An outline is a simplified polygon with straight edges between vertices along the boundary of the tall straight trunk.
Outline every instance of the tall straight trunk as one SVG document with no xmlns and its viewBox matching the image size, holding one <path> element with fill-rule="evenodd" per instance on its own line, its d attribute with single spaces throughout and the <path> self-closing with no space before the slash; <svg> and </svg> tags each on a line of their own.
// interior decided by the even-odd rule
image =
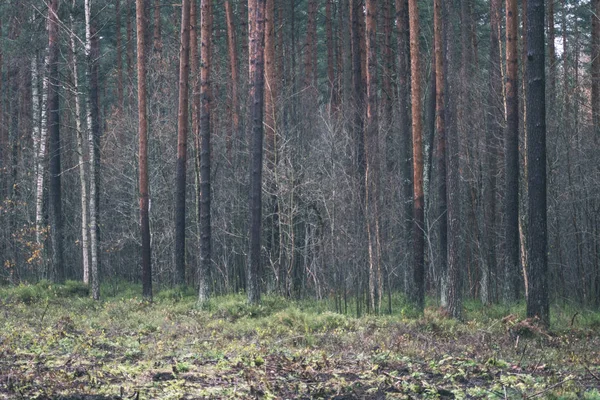
<svg viewBox="0 0 600 400">
<path fill-rule="evenodd" d="M 275 52 L 275 0 L 266 0 L 265 23 L 265 96 L 264 102 L 265 116 L 264 126 L 266 143 L 265 147 L 266 155 L 267 178 L 266 189 L 269 194 L 266 208 L 267 210 L 266 227 L 265 231 L 267 235 L 266 248 L 269 261 L 275 268 L 275 276 L 279 278 L 279 261 L 278 250 L 279 236 L 278 229 L 279 219 L 277 205 L 277 189 L 276 178 L 278 130 L 277 118 L 277 103 L 279 92 L 279 78 L 277 70 L 277 62 Z"/>
<path fill-rule="evenodd" d="M 371 309 L 376 312 L 380 311 L 383 286 L 381 270 L 380 239 L 379 210 L 379 152 L 377 108 L 377 63 L 376 40 L 377 31 L 376 18 L 376 0 L 366 0 L 366 36 L 367 66 L 366 77 L 367 105 L 365 132 L 366 159 L 365 180 L 365 204 L 366 226 L 368 242 L 369 268 L 369 286 Z"/>
<path fill-rule="evenodd" d="M 317 12 L 317 0 L 308 0 L 308 19 L 307 23 L 304 67 L 305 77 L 305 87 L 316 85 L 317 78 L 316 63 L 314 62 L 316 58 L 317 44 L 316 36 L 317 34 L 316 24 Z"/>
<path fill-rule="evenodd" d="M 527 129 L 528 175 L 528 227 L 527 232 L 528 282 L 527 317 L 539 317 L 542 323 L 548 327 L 550 321 L 547 267 L 547 230 L 546 165 L 546 123 L 545 100 L 545 48 L 544 25 L 544 0 L 528 0 L 527 9 L 527 96 L 526 100 L 527 108 L 527 115 L 526 119 Z"/>
<path fill-rule="evenodd" d="M 185 282 L 185 245 L 186 237 L 185 233 L 186 227 L 186 176 L 187 154 L 188 119 L 188 93 L 189 71 L 189 48 L 190 38 L 189 34 L 190 18 L 190 0 L 183 0 L 181 11 L 180 42 L 179 71 L 179 85 L 178 114 L 177 156 L 176 169 L 175 202 L 175 245 L 174 249 L 175 271 L 174 281 L 176 285 L 183 285 Z"/>
<path fill-rule="evenodd" d="M 162 50 L 161 29 L 161 0 L 155 0 L 153 14 L 154 19 L 153 32 L 153 48 L 155 52 L 159 52 Z M 183 1 L 182 3 L 182 9 L 184 8 Z"/>
<path fill-rule="evenodd" d="M 383 55 L 382 81 L 382 106 L 386 123 L 390 123 L 389 119 L 392 113 L 392 106 L 394 97 L 392 89 L 392 71 L 394 66 L 391 43 L 392 33 L 392 1 L 384 1 L 383 10 L 384 8 L 383 23 L 383 47 L 382 51 Z"/>
<path fill-rule="evenodd" d="M 79 86 L 77 56 L 77 52 L 73 12 L 76 5 L 74 0 L 71 5 L 70 24 L 70 36 L 71 58 L 73 81 L 73 91 L 75 103 L 75 118 L 76 132 L 81 194 L 81 226 L 82 248 L 83 274 L 83 281 L 87 286 L 90 282 L 90 263 L 89 258 L 90 252 L 88 216 L 89 214 L 87 184 L 85 162 L 85 152 L 83 130 L 81 120 L 81 104 L 79 94 Z"/>
<path fill-rule="evenodd" d="M 251 138 L 250 195 L 249 210 L 250 217 L 249 247 L 249 254 L 247 270 L 247 294 L 249 303 L 258 303 L 260 299 L 260 292 L 258 274 L 260 270 L 261 252 L 262 189 L 263 127 L 264 73 L 265 0 L 248 0 L 249 48 L 249 82 L 250 118 L 248 125 L 248 134 Z"/>
<path fill-rule="evenodd" d="M 591 96 L 592 116 L 594 135 L 597 141 L 600 134 L 600 0 L 591 0 L 592 14 L 592 30 L 591 34 L 592 38 L 591 51 L 591 77 L 592 85 Z"/>
<path fill-rule="evenodd" d="M 403 203 L 401 220 L 403 221 L 403 238 L 405 243 L 409 243 L 411 239 L 412 227 L 413 197 L 412 146 L 411 122 L 409 109 L 410 105 L 410 65 L 408 5 L 407 0 L 396 0 L 396 15 L 398 67 L 398 121 L 400 141 L 400 179 L 402 183 L 402 199 Z M 404 271 L 404 287 L 406 294 L 412 287 L 412 259 L 409 246 L 406 247 L 407 256 Z"/>
<path fill-rule="evenodd" d="M 200 111 L 201 107 L 200 86 L 200 59 L 198 45 L 198 37 L 200 30 L 200 25 L 198 19 L 198 8 L 197 6 L 198 0 L 190 0 L 190 29 L 189 33 L 190 37 L 190 75 L 192 80 L 192 84 L 191 131 L 195 151 L 194 162 L 196 194 L 196 223 L 199 238 L 201 231 L 200 210 Z"/>
<path fill-rule="evenodd" d="M 334 63 L 334 51 L 333 28 L 333 23 L 331 6 L 332 0 L 326 0 L 326 24 L 327 58 L 327 76 L 328 80 L 327 85 L 328 89 L 329 111 L 332 111 L 335 106 L 335 86 Z"/>
<path fill-rule="evenodd" d="M 361 44 L 362 40 L 360 25 L 360 21 L 363 15 L 361 0 L 350 0 L 350 8 L 352 44 L 352 66 L 354 106 L 355 106 L 354 119 L 355 152 L 356 164 L 358 174 L 361 178 L 364 176 L 365 164 L 364 123 L 364 94 L 362 74 L 363 69 Z"/>
<path fill-rule="evenodd" d="M 201 104 L 200 113 L 200 187 L 199 200 L 200 210 L 200 256 L 199 301 L 203 302 L 209 299 L 210 292 L 209 280 L 212 261 L 211 232 L 211 155 L 210 134 L 211 112 L 211 82 L 210 78 L 212 27 L 212 15 L 211 0 L 201 0 L 201 56 L 200 89 Z"/>
<path fill-rule="evenodd" d="M 490 49 L 487 103 L 487 128 L 485 137 L 484 172 L 484 202 L 486 206 L 484 212 L 485 227 L 484 238 L 484 250 L 487 256 L 484 262 L 480 284 L 480 298 L 483 304 L 489 304 L 492 299 L 492 277 L 496 275 L 497 265 L 496 254 L 497 238 L 496 227 L 498 159 L 499 143 L 498 139 L 502 134 L 502 122 L 503 118 L 502 107 L 502 89 L 499 36 L 500 18 L 501 5 L 499 0 L 491 0 L 490 7 L 491 28 L 490 33 Z"/>
<path fill-rule="evenodd" d="M 417 0 L 409 0 L 408 4 L 409 14 L 410 38 L 411 76 L 412 127 L 413 151 L 413 249 L 414 264 L 413 277 L 414 288 L 411 292 L 412 300 L 419 310 L 423 311 L 424 305 L 424 277 L 425 273 L 424 266 L 424 204 L 423 181 L 423 146 L 422 139 L 421 80 L 419 38 L 419 17 Z"/>
<path fill-rule="evenodd" d="M 43 208 L 44 198 L 43 194 L 45 173 L 45 161 L 47 150 L 47 131 L 48 116 L 47 112 L 48 90 L 49 54 L 46 48 L 44 59 L 42 74 L 42 90 L 39 120 L 39 136 L 35 147 L 36 157 L 36 212 L 35 216 L 36 230 L 36 243 L 41 250 L 44 246 L 42 234 L 44 229 L 43 225 L 44 221 Z"/>
<path fill-rule="evenodd" d="M 87 64 L 86 74 L 88 83 L 87 110 L 89 149 L 90 160 L 89 165 L 90 187 L 90 194 L 89 198 L 90 202 L 90 239 L 91 261 L 90 267 L 92 288 L 92 295 L 95 300 L 99 300 L 99 280 L 100 250 L 99 205 L 100 193 L 99 189 L 100 141 L 99 103 L 98 92 L 98 60 L 99 56 L 98 41 L 95 31 L 92 33 L 91 20 L 91 7 L 90 0 L 85 0 L 85 25 L 86 35 L 85 48 Z"/>
<path fill-rule="evenodd" d="M 275 167 L 276 133 L 276 116 L 277 88 L 278 84 L 276 76 L 275 51 L 274 14 L 274 0 L 266 0 L 265 23 L 265 92 L 264 109 L 266 148 L 267 168 L 273 172 Z"/>
<path fill-rule="evenodd" d="M 504 248 L 505 254 L 503 298 L 506 303 L 517 301 L 519 274 L 519 148 L 519 114 L 518 91 L 518 40 L 517 31 L 518 21 L 517 0 L 506 0 L 506 62 L 507 66 L 506 87 L 506 117 L 507 123 L 504 143 L 505 147 L 505 243 Z"/>
<path fill-rule="evenodd" d="M 445 81 L 444 66 L 445 62 L 443 48 L 444 44 L 443 39 L 443 29 L 442 7 L 441 0 L 434 0 L 434 28 L 435 92 L 435 130 L 437 134 L 435 138 L 435 158 L 437 166 L 438 182 L 437 190 L 438 204 L 439 259 L 438 262 L 441 276 L 442 298 L 442 306 L 447 307 L 445 290 L 447 279 L 447 252 L 448 236 L 447 201 L 446 184 L 447 180 L 446 159 L 446 138 L 444 113 L 445 109 Z"/>
<path fill-rule="evenodd" d="M 152 301 L 152 281 L 151 258 L 149 214 L 149 193 L 148 170 L 148 131 L 147 110 L 145 36 L 144 0 L 136 0 L 136 20 L 137 42 L 137 64 L 138 86 L 138 123 L 139 145 L 139 174 L 140 210 L 142 270 L 143 295 L 145 299 Z"/>
<path fill-rule="evenodd" d="M 548 91 L 550 95 L 550 107 L 552 107 L 556 96 L 556 59 L 555 36 L 554 1 L 548 1 L 548 20 L 547 24 L 548 28 L 548 45 L 549 83 Z M 592 28 L 595 20 L 598 24 L 598 17 L 593 15 L 592 16 Z M 600 4 L 600 1 L 594 0 L 591 4 Z M 594 57 L 592 55 L 592 62 L 594 61 Z M 597 26 L 600 30 L 600 25 Z"/>
<path fill-rule="evenodd" d="M 228 131 L 226 139 L 226 149 L 229 161 L 231 159 L 231 153 L 233 142 L 233 137 L 238 137 L 240 129 L 240 111 L 238 89 L 238 67 L 237 48 L 235 32 L 235 25 L 233 19 L 233 14 L 230 2 L 231 1 L 227 0 L 225 2 L 225 6 L 227 29 L 227 37 L 230 71 L 230 94 L 232 121 L 232 128 Z"/>
<path fill-rule="evenodd" d="M 130 84 L 132 85 L 134 81 L 134 48 L 133 25 L 134 20 L 135 22 L 136 14 L 132 15 L 132 5 L 135 9 L 135 0 L 125 0 L 127 3 L 127 14 L 126 33 L 127 37 L 126 54 L 128 77 Z"/>
<path fill-rule="evenodd" d="M 462 319 L 462 288 L 463 276 L 461 258 L 461 220 L 460 152 L 459 137 L 456 120 L 456 102 L 450 100 L 450 94 L 457 93 L 457 89 L 450 85 L 449 74 L 450 67 L 456 58 L 453 43 L 450 39 L 450 32 L 455 30 L 449 23 L 447 28 L 443 28 L 445 49 L 444 53 L 445 99 L 445 114 L 446 174 L 446 198 L 447 208 L 446 215 L 448 232 L 447 237 L 447 281 L 445 289 L 446 307 L 448 315 L 456 319 Z M 450 6 L 446 4 L 442 20 L 447 21 L 456 20 L 450 17 Z M 462 0 L 462 24 L 467 24 L 465 12 L 465 0 Z M 469 41 L 463 41 L 463 52 L 467 51 L 464 46 Z M 463 59 L 463 67 L 469 64 Z"/>
<path fill-rule="evenodd" d="M 0 95 L 0 178 L 1 176 L 4 183 L 6 181 L 3 175 L 5 160 L 5 143 L 8 141 L 5 141 L 5 132 L 6 130 L 4 126 L 4 96 Z M 3 53 L 2 46 L 0 46 L 0 94 L 3 94 L 3 79 L 1 79 L 2 75 L 3 63 Z M 3 201 L 4 197 L 4 184 L 0 183 L 0 201 Z M 2 29 L 2 18 L 0 18 L 0 42 L 3 38 Z M 39 232 L 36 224 L 36 237 L 39 243 Z M 4 262 L 4 259 L 0 257 L 0 261 Z"/>
<path fill-rule="evenodd" d="M 57 282 L 63 282 L 65 278 L 63 251 L 63 228 L 61 186 L 61 157 L 60 134 L 60 104 L 59 100 L 60 82 L 58 67 L 59 59 L 59 25 L 58 8 L 59 0 L 53 0 L 49 1 L 48 16 L 49 58 L 48 112 L 49 150 L 49 208 L 52 254 L 53 279 Z"/>
<path fill-rule="evenodd" d="M 123 106 L 123 88 L 122 51 L 121 28 L 121 0 L 115 0 L 115 4 L 116 44 L 116 58 L 117 80 L 117 108 L 120 110 Z"/>
</svg>

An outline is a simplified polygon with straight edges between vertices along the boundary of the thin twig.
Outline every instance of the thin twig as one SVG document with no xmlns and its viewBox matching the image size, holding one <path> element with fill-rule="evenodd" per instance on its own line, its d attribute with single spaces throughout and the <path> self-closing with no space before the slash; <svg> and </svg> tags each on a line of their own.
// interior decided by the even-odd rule
<svg viewBox="0 0 600 400">
<path fill-rule="evenodd" d="M 573 380 L 573 377 L 568 377 L 562 381 L 550 386 L 547 388 L 541 391 L 529 396 L 525 397 L 525 400 L 534 398 L 540 396 L 549 391 L 561 385 L 570 380 Z"/>
</svg>

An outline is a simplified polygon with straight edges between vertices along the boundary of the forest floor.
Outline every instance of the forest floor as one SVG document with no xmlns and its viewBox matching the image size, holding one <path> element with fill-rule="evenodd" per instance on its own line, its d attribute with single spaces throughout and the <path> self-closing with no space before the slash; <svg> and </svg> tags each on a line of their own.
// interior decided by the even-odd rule
<svg viewBox="0 0 600 400">
<path fill-rule="evenodd" d="M 264 297 L 262 306 L 249 306 L 242 295 L 219 297 L 199 308 L 193 295 L 181 295 L 172 290 L 160 293 L 150 305 L 134 295 L 135 288 L 129 287 L 100 302 L 90 300 L 75 282 L 61 287 L 44 284 L 0 289 L 0 399 L 66 399 L 105 400 L 109 399 L 290 398 L 378 399 L 393 398 L 502 398 L 600 399 L 600 314 L 553 306 L 552 330 L 544 331 L 523 317 L 524 307 L 485 307 L 467 302 L 465 322 L 457 322 L 446 318 L 433 306 L 427 307 L 424 316 L 414 318 L 399 296 L 394 297 L 394 315 L 356 317 L 327 311 L 330 306 L 327 302 L 294 302 L 277 297 Z"/>
</svg>

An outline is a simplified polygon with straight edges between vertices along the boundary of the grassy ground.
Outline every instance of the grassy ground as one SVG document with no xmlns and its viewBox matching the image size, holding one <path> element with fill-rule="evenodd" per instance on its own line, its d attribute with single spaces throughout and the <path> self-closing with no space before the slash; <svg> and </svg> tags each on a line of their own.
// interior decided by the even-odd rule
<svg viewBox="0 0 600 400">
<path fill-rule="evenodd" d="M 553 331 L 539 330 L 531 321 L 523 320 L 524 306 L 483 308 L 475 303 L 467 303 L 466 322 L 460 323 L 445 318 L 431 305 L 419 319 L 409 317 L 412 313 L 399 296 L 394 298 L 395 315 L 356 318 L 331 312 L 326 302 L 293 302 L 277 297 L 266 297 L 262 306 L 248 306 L 240 295 L 217 298 L 198 308 L 193 293 L 161 292 L 152 305 L 135 296 L 140 287 L 103 287 L 105 301 L 96 303 L 86 297 L 86 289 L 75 282 L 59 287 L 44 282 L 39 285 L 0 289 L 0 399 L 76 399 L 97 400 L 112 399 L 287 398 L 500 398 L 600 399 L 600 314 L 557 307 L 553 308 Z"/>
</svg>

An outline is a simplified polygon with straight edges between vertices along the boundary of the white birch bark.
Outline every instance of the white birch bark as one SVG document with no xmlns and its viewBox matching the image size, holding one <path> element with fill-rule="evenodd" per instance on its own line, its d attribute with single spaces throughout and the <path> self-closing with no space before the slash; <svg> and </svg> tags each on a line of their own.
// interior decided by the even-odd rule
<svg viewBox="0 0 600 400">
<path fill-rule="evenodd" d="M 35 70 L 32 69 L 32 78 L 34 83 L 35 93 L 32 94 L 34 107 L 34 116 L 38 121 L 34 120 L 34 140 L 36 164 L 36 213 L 35 217 L 36 231 L 36 242 L 40 248 L 43 246 L 42 234 L 44 230 L 43 221 L 43 196 L 45 165 L 47 134 L 47 106 L 48 84 L 47 72 L 48 70 L 48 51 L 45 51 L 44 64 L 44 69 L 42 72 L 42 102 L 37 113 L 35 109 L 39 102 L 39 92 L 37 92 L 37 83 L 39 80 L 39 71 L 37 68 L 37 60 L 34 60 Z M 35 117 L 39 114 L 39 120 Z M 39 129 L 35 127 L 39 125 Z"/>
<path fill-rule="evenodd" d="M 87 78 L 88 88 L 86 99 L 87 109 L 87 128 L 89 144 L 90 164 L 89 163 L 90 189 L 89 203 L 90 209 L 90 222 L 91 256 L 92 292 L 94 299 L 99 300 L 98 262 L 98 255 L 99 246 L 97 232 L 98 234 L 98 220 L 97 188 L 98 186 L 96 169 L 98 164 L 97 155 L 97 149 L 95 149 L 95 142 L 94 133 L 92 127 L 92 101 L 91 96 L 92 76 L 91 71 L 92 65 L 91 38 L 91 0 L 85 0 L 84 4 L 85 12 L 85 31 L 86 35 L 85 44 L 85 51 L 87 63 L 86 74 Z"/>
<path fill-rule="evenodd" d="M 90 271 L 89 254 L 90 247 L 89 243 L 88 226 L 88 202 L 84 153 L 85 151 L 81 119 L 81 106 L 79 94 L 77 59 L 77 52 L 75 40 L 73 14 L 70 17 L 70 35 L 71 57 L 73 80 L 73 88 L 75 99 L 75 113 L 77 145 L 78 158 L 80 178 L 81 196 L 81 224 L 82 246 L 83 276 L 83 283 L 89 284 Z M 75 5 L 75 0 L 73 0 L 73 8 Z"/>
</svg>

